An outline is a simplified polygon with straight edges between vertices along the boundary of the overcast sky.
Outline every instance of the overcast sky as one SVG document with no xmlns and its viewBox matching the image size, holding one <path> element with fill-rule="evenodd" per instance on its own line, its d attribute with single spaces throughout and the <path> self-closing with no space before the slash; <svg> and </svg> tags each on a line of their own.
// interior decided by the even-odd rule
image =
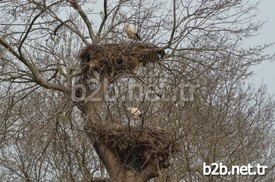
<svg viewBox="0 0 275 182">
<path fill-rule="evenodd" d="M 260 20 L 267 20 L 263 27 L 260 31 L 258 36 L 253 38 L 252 40 L 253 44 L 266 43 L 275 42 L 275 13 L 274 9 L 275 5 L 275 1 L 273 0 L 263 0 L 260 4 L 259 9 L 261 11 L 258 18 Z M 258 87 L 262 82 L 267 85 L 267 89 L 269 93 L 273 94 L 275 97 L 275 60 L 271 61 L 273 62 L 265 62 L 253 67 L 252 69 L 255 73 L 255 75 L 251 78 L 250 82 L 254 83 Z M 272 48 L 267 51 L 271 54 L 275 53 L 275 44 Z"/>
</svg>

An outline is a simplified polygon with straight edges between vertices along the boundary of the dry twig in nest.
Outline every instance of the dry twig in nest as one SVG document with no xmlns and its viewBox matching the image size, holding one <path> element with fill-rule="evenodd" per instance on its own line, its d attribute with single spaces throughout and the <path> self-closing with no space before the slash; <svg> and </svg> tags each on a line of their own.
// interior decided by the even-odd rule
<svg viewBox="0 0 275 182">
<path fill-rule="evenodd" d="M 90 182 L 111 182 L 111 179 L 109 178 L 92 178 Z"/>
</svg>

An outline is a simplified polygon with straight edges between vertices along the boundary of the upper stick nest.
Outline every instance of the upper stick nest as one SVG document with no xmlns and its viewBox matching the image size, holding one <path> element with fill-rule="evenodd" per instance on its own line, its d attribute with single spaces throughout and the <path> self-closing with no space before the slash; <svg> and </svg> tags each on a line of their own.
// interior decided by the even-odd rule
<svg viewBox="0 0 275 182">
<path fill-rule="evenodd" d="M 130 43 L 121 43 L 105 44 L 99 45 L 93 44 L 86 47 L 81 51 L 80 50 L 79 58 L 81 62 L 81 66 L 84 76 L 89 76 L 89 74 L 94 74 L 91 71 L 99 73 L 100 75 L 109 76 L 115 76 L 127 72 L 131 71 L 141 63 L 145 66 L 148 62 L 155 62 L 161 59 L 165 55 L 164 48 L 159 48 L 153 44 L 140 43 L 136 42 Z"/>
</svg>

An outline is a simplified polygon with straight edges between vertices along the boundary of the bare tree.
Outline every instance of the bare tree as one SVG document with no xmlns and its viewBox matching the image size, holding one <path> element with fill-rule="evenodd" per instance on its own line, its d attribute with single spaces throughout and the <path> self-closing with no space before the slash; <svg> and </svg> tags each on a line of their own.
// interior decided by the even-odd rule
<svg viewBox="0 0 275 182">
<path fill-rule="evenodd" d="M 1 100 L 1 161 L 1 176 L 3 180 L 24 181 L 44 181 L 48 180 L 61 181 L 88 181 L 97 176 L 106 177 L 106 169 L 112 181 L 147 181 L 162 174 L 159 181 L 216 181 L 224 179 L 229 181 L 274 180 L 274 152 L 270 147 L 274 139 L 272 128 L 274 105 L 272 99 L 264 99 L 267 95 L 261 87 L 258 92 L 243 86 L 245 78 L 250 76 L 249 67 L 272 57 L 263 53 L 269 45 L 250 47 L 243 46 L 244 40 L 254 35 L 263 24 L 252 19 L 257 15 L 257 4 L 252 4 L 243 0 L 201 1 L 129 1 L 125 0 L 111 1 L 80 1 L 70 0 L 52 1 L 38 0 L 18 1 L 9 0 L 0 2 L 1 19 L 0 28 L 0 62 Z M 177 155 L 172 153 L 172 148 L 166 148 L 162 155 L 150 153 L 148 159 L 155 159 L 139 162 L 137 152 L 133 151 L 126 156 L 120 156 L 117 150 L 122 151 L 125 143 L 110 144 L 110 138 L 120 136 L 115 132 L 135 141 L 138 131 L 151 136 L 157 132 L 160 136 L 169 138 L 169 146 L 176 144 L 182 150 Z M 250 163 L 262 163 L 269 166 L 268 174 L 264 177 L 258 176 L 246 177 L 236 176 L 216 177 L 202 175 L 202 162 L 210 163 L 221 162 L 229 166 Z M 142 42 L 128 41 L 122 25 L 127 22 L 136 25 L 142 38 Z M 139 107 L 143 114 L 139 120 L 133 119 L 126 109 L 131 106 Z M 172 156 L 171 167 L 165 171 L 160 170 L 169 167 L 166 163 Z M 155 143 L 164 140 L 151 138 Z M 134 130 L 137 126 L 142 126 L 142 130 Z M 139 168 L 133 168 L 136 164 L 140 164 Z M 155 147 L 162 147 L 159 142 Z M 90 143 L 86 140 L 89 135 Z M 120 63 L 116 60 L 125 60 Z"/>
</svg>

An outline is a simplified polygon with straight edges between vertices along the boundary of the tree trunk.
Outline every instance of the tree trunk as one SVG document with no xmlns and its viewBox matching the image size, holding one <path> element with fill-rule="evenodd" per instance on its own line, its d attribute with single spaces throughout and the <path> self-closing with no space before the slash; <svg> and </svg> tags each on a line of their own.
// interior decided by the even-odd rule
<svg viewBox="0 0 275 182">
<path fill-rule="evenodd" d="M 98 91 L 94 96 L 98 101 L 87 101 L 77 106 L 83 112 L 85 120 L 85 129 L 92 143 L 95 150 L 101 159 L 105 166 L 112 181 L 117 182 L 143 182 L 148 180 L 159 175 L 158 168 L 158 162 L 153 162 L 148 165 L 145 169 L 140 172 L 136 172 L 134 169 L 128 168 L 123 164 L 119 158 L 109 147 L 106 143 L 104 139 L 104 135 L 102 136 L 101 130 L 106 127 L 105 122 L 101 118 L 99 112 L 100 107 L 103 100 L 104 94 L 108 86 L 108 82 L 107 79 L 104 79 L 105 84 L 101 85 Z"/>
</svg>

